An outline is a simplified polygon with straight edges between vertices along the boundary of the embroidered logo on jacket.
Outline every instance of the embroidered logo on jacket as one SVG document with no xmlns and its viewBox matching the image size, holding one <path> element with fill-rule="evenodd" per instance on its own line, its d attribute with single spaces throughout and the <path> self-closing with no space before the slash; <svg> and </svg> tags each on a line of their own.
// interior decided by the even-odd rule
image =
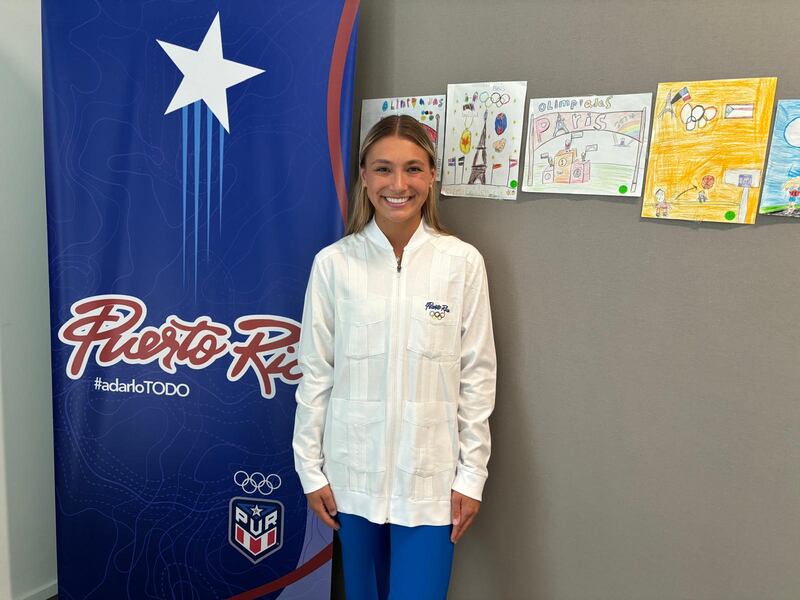
<svg viewBox="0 0 800 600">
<path fill-rule="evenodd" d="M 445 318 L 446 314 L 450 312 L 448 305 L 444 304 L 437 304 L 430 301 L 426 303 L 425 308 L 428 312 L 432 319 L 439 320 Z"/>
</svg>

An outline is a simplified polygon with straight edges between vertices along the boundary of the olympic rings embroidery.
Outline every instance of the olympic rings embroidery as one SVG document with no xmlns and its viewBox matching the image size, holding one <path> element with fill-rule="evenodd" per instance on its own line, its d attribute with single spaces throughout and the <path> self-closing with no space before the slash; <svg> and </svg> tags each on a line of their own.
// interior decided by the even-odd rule
<svg viewBox="0 0 800 600">
<path fill-rule="evenodd" d="M 240 487 L 245 494 L 253 494 L 257 492 L 264 496 L 268 496 L 281 486 L 282 481 L 279 475 L 275 474 L 270 474 L 266 476 L 259 472 L 255 472 L 251 475 L 245 471 L 239 470 L 233 475 L 234 483 Z M 264 488 L 267 488 L 266 492 Z"/>
<path fill-rule="evenodd" d="M 437 320 L 442 320 L 450 311 L 450 307 L 446 304 L 437 304 L 431 301 L 428 301 L 425 306 L 425 308 L 428 312 L 431 318 Z"/>
</svg>

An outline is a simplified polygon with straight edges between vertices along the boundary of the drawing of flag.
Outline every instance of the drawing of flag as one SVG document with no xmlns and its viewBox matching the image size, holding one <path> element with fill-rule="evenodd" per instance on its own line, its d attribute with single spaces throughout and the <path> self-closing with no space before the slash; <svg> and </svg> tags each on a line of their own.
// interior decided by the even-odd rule
<svg viewBox="0 0 800 600">
<path fill-rule="evenodd" d="M 691 98 L 688 87 L 684 87 L 679 90 L 671 100 L 671 104 L 675 104 L 678 100 L 689 101 Z"/>
<path fill-rule="evenodd" d="M 753 118 L 754 104 L 750 103 L 745 104 L 725 104 L 725 118 L 727 119 L 742 118 L 749 119 Z"/>
<path fill-rule="evenodd" d="M 513 168 L 513 167 L 517 166 L 519 160 L 510 158 L 509 161 L 509 168 Z"/>
<path fill-rule="evenodd" d="M 463 156 L 458 158 L 458 164 L 459 166 L 463 166 L 464 164 L 465 156 L 464 158 Z"/>
<path fill-rule="evenodd" d="M 451 167 L 455 167 L 456 165 L 456 161 L 455 157 L 448 159 L 448 166 Z"/>
<path fill-rule="evenodd" d="M 494 163 L 492 167 L 493 171 L 494 170 L 498 169 L 502 167 L 502 164 L 500 163 Z"/>
</svg>

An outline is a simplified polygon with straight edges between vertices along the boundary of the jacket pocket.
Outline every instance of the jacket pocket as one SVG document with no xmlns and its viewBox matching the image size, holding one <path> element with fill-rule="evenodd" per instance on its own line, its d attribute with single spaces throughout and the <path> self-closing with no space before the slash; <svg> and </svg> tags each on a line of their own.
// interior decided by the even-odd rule
<svg viewBox="0 0 800 600">
<path fill-rule="evenodd" d="M 454 447 L 455 425 L 455 405 L 447 402 L 409 402 L 404 406 L 398 453 L 398 467 L 408 473 L 424 476 L 428 476 L 445 471 L 452 471 L 455 465 Z"/>
<path fill-rule="evenodd" d="M 364 358 L 377 355 L 384 354 L 386 350 L 386 300 L 381 297 L 368 297 L 360 299 L 342 299 L 337 301 L 337 312 L 338 320 L 342 323 L 345 341 L 345 353 L 350 358 Z"/>
<path fill-rule="evenodd" d="M 428 358 L 443 360 L 453 360 L 460 354 L 460 315 L 456 308 L 445 303 L 432 301 L 422 296 L 414 296 L 412 300 L 407 349 Z"/>
<path fill-rule="evenodd" d="M 333 410 L 331 428 L 330 460 L 343 464 L 358 472 L 377 472 L 385 470 L 385 404 L 381 402 L 368 402 L 338 399 L 331 399 L 331 406 Z"/>
<path fill-rule="evenodd" d="M 408 402 L 404 409 L 400 445 L 398 452 L 397 487 L 396 495 L 412 501 L 440 501 L 449 499 L 454 478 L 458 449 L 455 417 L 456 405 L 443 402 Z"/>
</svg>

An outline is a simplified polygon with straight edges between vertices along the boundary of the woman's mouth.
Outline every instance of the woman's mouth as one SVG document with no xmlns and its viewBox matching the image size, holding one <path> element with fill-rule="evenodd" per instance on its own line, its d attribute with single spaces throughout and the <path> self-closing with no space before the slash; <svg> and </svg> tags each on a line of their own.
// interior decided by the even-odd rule
<svg viewBox="0 0 800 600">
<path fill-rule="evenodd" d="M 402 205 L 410 201 L 411 197 L 407 196 L 399 197 L 392 197 L 384 196 L 385 201 L 392 205 L 397 206 Z"/>
</svg>

